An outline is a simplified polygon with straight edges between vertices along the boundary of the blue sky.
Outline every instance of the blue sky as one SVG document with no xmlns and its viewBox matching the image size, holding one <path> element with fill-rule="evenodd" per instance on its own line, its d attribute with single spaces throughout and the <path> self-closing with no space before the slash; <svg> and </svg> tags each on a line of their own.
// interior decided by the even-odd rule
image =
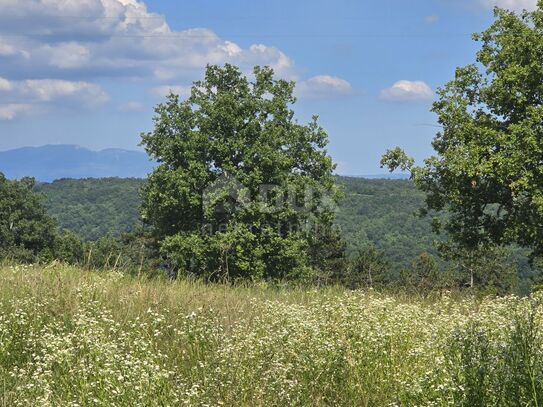
<svg viewBox="0 0 543 407">
<path fill-rule="evenodd" d="M 185 95 L 192 81 L 200 78 L 206 63 L 234 63 L 248 73 L 255 64 L 274 66 L 279 76 L 298 81 L 296 113 L 303 122 L 317 113 L 330 138 L 329 150 L 338 165 L 338 172 L 353 175 L 379 173 L 379 158 L 386 149 L 399 145 L 419 159 L 432 153 L 430 142 L 436 130 L 434 115 L 429 112 L 436 88 L 452 78 L 455 67 L 473 62 L 477 46 L 471 39 L 471 33 L 483 30 L 492 20 L 492 7 L 496 5 L 517 10 L 535 7 L 536 0 L 383 0 L 379 1 L 329 0 L 295 1 L 204 0 L 194 1 L 150 0 L 0 0 L 0 151 L 24 146 L 65 143 L 100 149 L 113 147 L 138 149 L 139 133 L 152 127 L 152 109 L 170 89 Z"/>
</svg>

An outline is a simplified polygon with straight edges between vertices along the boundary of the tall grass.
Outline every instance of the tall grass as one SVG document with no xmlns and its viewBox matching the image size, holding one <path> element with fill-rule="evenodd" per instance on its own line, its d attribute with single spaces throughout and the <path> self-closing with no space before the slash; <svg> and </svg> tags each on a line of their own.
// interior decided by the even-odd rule
<svg viewBox="0 0 543 407">
<path fill-rule="evenodd" d="M 129 406 L 205 405 L 210 406 L 294 406 L 481 405 L 543 405 L 543 351 L 541 298 L 456 298 L 445 295 L 428 300 L 366 292 L 350 292 L 337 288 L 313 290 L 250 286 L 207 285 L 188 281 L 172 282 L 131 278 L 116 272 L 89 272 L 58 265 L 47 267 L 0 267 L 0 406 L 70 405 Z"/>
</svg>

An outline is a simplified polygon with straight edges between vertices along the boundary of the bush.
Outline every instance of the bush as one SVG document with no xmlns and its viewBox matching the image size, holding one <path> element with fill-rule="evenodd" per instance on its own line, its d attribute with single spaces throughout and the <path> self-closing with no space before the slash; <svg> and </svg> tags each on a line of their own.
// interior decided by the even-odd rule
<svg viewBox="0 0 543 407">
<path fill-rule="evenodd" d="M 35 181 L 32 177 L 13 181 L 7 180 L 0 172 L 0 253 L 5 257 L 22 262 L 34 262 L 39 259 L 50 260 L 53 256 L 56 231 L 56 225 L 54 221 L 48 214 L 42 203 L 42 196 L 33 192 Z"/>
<path fill-rule="evenodd" d="M 83 264 L 85 257 L 85 246 L 82 240 L 74 233 L 65 229 L 56 237 L 54 253 L 56 259 L 66 263 L 74 265 Z"/>
</svg>

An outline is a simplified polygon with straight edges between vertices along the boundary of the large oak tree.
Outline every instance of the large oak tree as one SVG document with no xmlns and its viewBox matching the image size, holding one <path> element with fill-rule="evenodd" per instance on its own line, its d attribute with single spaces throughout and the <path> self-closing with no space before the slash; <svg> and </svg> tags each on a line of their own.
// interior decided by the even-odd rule
<svg viewBox="0 0 543 407">
<path fill-rule="evenodd" d="M 235 67 L 227 64 L 223 67 L 207 66 L 204 80 L 195 83 L 186 101 L 173 94 L 156 108 L 155 126 L 153 131 L 142 135 L 142 143 L 149 155 L 159 163 L 143 191 L 143 217 L 152 227 L 163 251 L 175 260 L 184 271 L 213 278 L 282 278 L 309 274 L 316 268 L 326 268 L 330 260 L 341 255 L 342 249 L 332 228 L 333 210 L 337 195 L 334 185 L 332 158 L 326 153 L 327 134 L 317 123 L 316 117 L 307 125 L 298 124 L 291 107 L 295 102 L 293 82 L 274 79 L 273 69 L 256 67 L 251 81 Z"/>
</svg>

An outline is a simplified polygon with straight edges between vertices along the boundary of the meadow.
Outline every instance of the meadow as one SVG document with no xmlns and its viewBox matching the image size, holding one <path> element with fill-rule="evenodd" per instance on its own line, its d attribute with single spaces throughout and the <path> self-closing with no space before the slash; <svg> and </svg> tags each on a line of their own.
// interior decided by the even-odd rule
<svg viewBox="0 0 543 407">
<path fill-rule="evenodd" d="M 138 279 L 115 272 L 91 272 L 54 263 L 49 266 L 5 266 L 0 268 L 0 406 L 21 406 L 369 406 L 516 405 L 539 406 L 543 404 L 543 296 L 494 298 L 442 293 L 427 298 L 334 288 L 288 288 L 263 284 L 240 286 L 203 284 L 199 282 Z"/>
</svg>

